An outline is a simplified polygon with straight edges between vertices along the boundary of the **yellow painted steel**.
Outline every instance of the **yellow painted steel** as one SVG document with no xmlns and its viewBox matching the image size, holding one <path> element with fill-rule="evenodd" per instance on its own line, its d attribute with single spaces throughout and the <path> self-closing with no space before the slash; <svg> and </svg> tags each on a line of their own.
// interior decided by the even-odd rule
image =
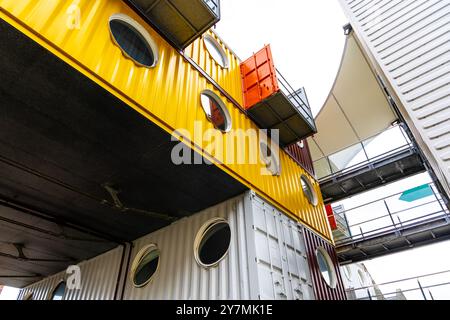
<svg viewBox="0 0 450 320">
<path fill-rule="evenodd" d="M 277 177 L 261 174 L 262 164 L 226 164 L 218 154 L 213 158 L 202 149 L 202 134 L 194 135 L 196 122 L 201 123 L 203 130 L 214 128 L 206 118 L 200 104 L 200 93 L 206 89 L 212 90 L 223 99 L 231 116 L 233 128 L 258 130 L 257 126 L 241 111 L 227 100 L 197 71 L 174 49 L 169 45 L 121 0 L 0 0 L 0 17 L 15 27 L 110 92 L 166 131 L 171 134 L 178 129 L 186 129 L 193 138 L 181 140 L 212 161 L 223 170 L 253 190 L 293 218 L 304 223 L 331 241 L 331 232 L 327 219 L 318 182 L 296 163 L 285 152 L 280 153 L 281 175 Z M 108 22 L 109 17 L 118 13 L 126 14 L 144 26 L 159 48 L 159 62 L 155 68 L 150 69 L 138 66 L 124 55 L 111 39 Z M 238 101 L 242 101 L 242 93 L 238 59 L 227 49 L 230 61 L 230 70 L 220 70 L 214 65 L 201 40 L 197 40 L 187 52 Z M 301 173 L 309 177 L 319 197 L 319 205 L 315 207 L 311 205 L 303 194 L 300 179 Z M 237 140 L 236 151 L 245 153 L 248 160 L 249 153 L 242 141 Z M 226 145 L 233 138 L 233 132 L 222 134 Z"/>
</svg>

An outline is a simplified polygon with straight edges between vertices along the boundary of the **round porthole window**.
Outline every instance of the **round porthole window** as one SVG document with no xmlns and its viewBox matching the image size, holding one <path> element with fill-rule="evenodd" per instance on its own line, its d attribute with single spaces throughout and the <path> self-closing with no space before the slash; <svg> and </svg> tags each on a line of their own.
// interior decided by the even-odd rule
<svg viewBox="0 0 450 320">
<path fill-rule="evenodd" d="M 313 186 L 308 178 L 304 175 L 302 175 L 300 181 L 301 179 L 301 183 L 303 192 L 304 195 L 313 206 L 317 206 L 318 204 L 318 198 Z"/>
<path fill-rule="evenodd" d="M 350 266 L 346 265 L 345 267 L 344 265 L 344 273 L 346 277 L 350 282 L 351 280 L 352 274 Z"/>
<path fill-rule="evenodd" d="M 225 105 L 221 99 L 213 92 L 209 90 L 206 90 L 201 93 L 201 105 L 209 121 L 211 121 L 215 128 L 225 133 L 231 131 L 231 118 L 229 113 Z"/>
<path fill-rule="evenodd" d="M 50 300 L 63 300 L 66 289 L 66 283 L 63 281 L 59 283 L 53 291 Z"/>
<path fill-rule="evenodd" d="M 110 17 L 109 24 L 111 34 L 115 43 L 122 51 L 125 56 L 134 61 L 137 65 L 147 67 L 154 67 L 158 61 L 158 50 L 155 43 L 145 28 L 129 16 L 122 14 L 117 14 Z"/>
<path fill-rule="evenodd" d="M 213 219 L 202 226 L 197 234 L 194 245 L 194 252 L 196 261 L 202 266 L 207 268 L 216 266 L 219 262 L 223 260 L 227 254 L 231 243 L 231 230 L 227 221 L 223 219 Z"/>
<path fill-rule="evenodd" d="M 328 286 L 334 289 L 335 288 L 337 283 L 336 278 L 336 272 L 332 261 L 329 255 L 326 250 L 322 247 L 319 247 L 316 251 L 316 256 L 319 269 L 321 273 L 322 277 Z"/>
<path fill-rule="evenodd" d="M 132 281 L 135 287 L 140 288 L 145 286 L 150 283 L 157 271 L 159 266 L 160 256 L 160 252 L 158 248 L 155 244 L 152 244 L 147 246 L 140 250 L 135 259 L 132 266 L 131 273 Z"/>
<path fill-rule="evenodd" d="M 366 278 L 362 270 L 358 270 L 358 278 L 361 285 L 362 286 L 364 286 L 366 281 Z"/>
<path fill-rule="evenodd" d="M 265 141 L 261 141 L 260 144 L 260 150 L 261 158 L 267 169 L 271 174 L 275 176 L 279 176 L 281 174 L 281 170 L 280 163 L 278 155 L 274 153 L 267 143 Z"/>
<path fill-rule="evenodd" d="M 218 41 L 211 36 L 210 35 L 206 35 L 203 40 L 206 47 L 208 51 L 211 56 L 216 62 L 218 64 L 223 68 L 228 68 L 229 64 L 228 58 L 226 53 L 222 46 L 218 43 Z"/>
</svg>

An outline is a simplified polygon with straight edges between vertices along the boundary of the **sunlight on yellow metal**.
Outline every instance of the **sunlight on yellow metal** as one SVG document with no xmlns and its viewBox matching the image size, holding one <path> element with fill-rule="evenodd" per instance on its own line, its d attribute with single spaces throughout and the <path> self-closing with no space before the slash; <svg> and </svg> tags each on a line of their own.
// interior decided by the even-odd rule
<svg viewBox="0 0 450 320">
<path fill-rule="evenodd" d="M 217 90 L 173 48 L 167 43 L 130 8 L 121 0 L 47 0 L 43 1 L 29 0 L 0 0 L 0 17 L 114 95 L 166 131 L 171 134 L 177 129 L 182 128 L 190 132 L 193 140 L 183 139 L 184 142 L 209 159 L 226 172 L 272 203 L 292 218 L 304 223 L 331 241 L 331 231 L 328 223 L 318 182 L 295 162 L 284 152 L 280 152 L 281 176 L 261 175 L 262 164 L 222 164 L 224 159 L 213 159 L 199 148 L 202 144 L 202 135 L 194 135 L 195 123 L 202 123 L 203 130 L 214 129 L 212 123 L 208 121 L 200 104 L 200 93 L 204 90 L 208 89 L 214 92 L 223 100 L 232 120 L 232 128 L 246 130 L 258 128 L 245 114 L 231 103 Z M 111 16 L 120 13 L 127 15 L 143 26 L 153 39 L 158 49 L 159 61 L 153 69 L 139 66 L 130 59 L 124 56 L 118 46 L 112 41 L 108 23 Z M 228 56 L 229 68 L 225 69 L 216 64 L 206 49 L 202 39 L 198 39 L 186 50 L 186 54 L 194 60 L 236 100 L 242 104 L 241 78 L 238 58 L 219 40 Z M 303 173 L 310 179 L 319 199 L 318 206 L 312 206 L 303 194 L 300 178 Z M 223 134 L 225 145 L 234 138 L 231 132 Z M 235 148 L 240 152 L 247 149 L 238 142 Z M 217 39 L 213 32 L 209 34 Z"/>
</svg>

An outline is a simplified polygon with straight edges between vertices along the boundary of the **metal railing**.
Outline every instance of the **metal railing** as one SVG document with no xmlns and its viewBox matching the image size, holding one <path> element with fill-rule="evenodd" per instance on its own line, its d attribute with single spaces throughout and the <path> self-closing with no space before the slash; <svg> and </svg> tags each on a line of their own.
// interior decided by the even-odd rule
<svg viewBox="0 0 450 320">
<path fill-rule="evenodd" d="M 304 118 L 309 124 L 314 131 L 317 131 L 314 118 L 305 93 L 304 89 L 296 90 L 292 87 L 283 75 L 276 69 L 277 75 L 278 83 L 282 92 L 287 95 L 288 98 L 297 109 L 301 113 Z M 303 98 L 302 96 L 301 92 L 303 94 Z"/>
<path fill-rule="evenodd" d="M 398 298 L 402 298 L 410 300 L 434 300 L 437 292 L 432 290 L 441 290 L 445 287 L 447 293 L 446 299 L 450 299 L 450 270 L 437 272 L 419 276 L 410 277 L 398 280 L 392 281 L 355 288 L 346 289 L 347 295 L 349 296 L 360 296 L 355 300 L 392 300 Z M 403 297 L 398 297 L 400 293 Z M 374 292 L 381 292 L 379 293 L 372 293 Z"/>
<path fill-rule="evenodd" d="M 448 210 L 445 205 L 444 200 L 432 182 L 428 184 L 433 194 L 421 199 L 410 203 L 400 200 L 399 197 L 403 192 L 395 194 L 360 205 L 334 214 L 335 220 L 348 222 L 348 237 L 342 237 L 336 240 L 336 245 L 341 246 L 390 233 L 395 233 L 400 234 L 402 230 L 427 223 L 444 217 L 446 225 L 450 223 L 450 215 Z"/>
<path fill-rule="evenodd" d="M 406 150 L 413 150 L 414 146 L 400 125 L 396 125 L 383 132 L 338 151 L 330 155 L 314 161 L 314 169 L 319 180 L 326 180 L 334 176 L 343 174 L 358 169 L 376 161 L 389 157 Z M 386 144 L 381 148 L 376 148 L 376 151 L 372 151 L 369 145 L 376 138 L 384 134 L 388 139 L 389 135 L 397 137 L 398 142 L 397 144 L 393 143 Z M 361 157 L 361 161 L 357 159 Z"/>
</svg>

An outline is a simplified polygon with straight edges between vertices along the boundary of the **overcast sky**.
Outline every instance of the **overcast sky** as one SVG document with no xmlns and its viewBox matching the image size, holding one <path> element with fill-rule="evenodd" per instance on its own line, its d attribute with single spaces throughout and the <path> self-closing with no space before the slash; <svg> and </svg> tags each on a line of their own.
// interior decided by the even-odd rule
<svg viewBox="0 0 450 320">
<path fill-rule="evenodd" d="M 345 39 L 343 26 L 348 22 L 336 0 L 279 0 L 275 1 L 263 0 L 222 0 L 222 20 L 218 24 L 216 30 L 223 39 L 236 53 L 243 61 L 261 49 L 267 44 L 271 45 L 275 66 L 287 79 L 295 89 L 305 86 L 314 114 L 318 112 L 324 103 L 334 81 L 342 55 Z"/>
</svg>

